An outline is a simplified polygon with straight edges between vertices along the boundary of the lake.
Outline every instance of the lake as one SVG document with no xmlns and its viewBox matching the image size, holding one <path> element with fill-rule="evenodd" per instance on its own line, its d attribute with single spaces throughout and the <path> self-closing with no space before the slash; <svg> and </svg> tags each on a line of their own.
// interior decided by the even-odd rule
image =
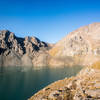
<svg viewBox="0 0 100 100">
<path fill-rule="evenodd" d="M 38 69 L 27 68 L 17 67 L 6 67 L 8 68 L 1 67 L 0 70 L 0 100 L 26 100 L 30 97 L 35 93 L 46 86 L 53 82 L 64 78 L 67 77 L 73 76 L 77 74 L 82 68 L 83 67 L 77 66 L 73 67 L 69 67 L 57 68 L 50 68 L 46 67 L 48 68 Z"/>
</svg>

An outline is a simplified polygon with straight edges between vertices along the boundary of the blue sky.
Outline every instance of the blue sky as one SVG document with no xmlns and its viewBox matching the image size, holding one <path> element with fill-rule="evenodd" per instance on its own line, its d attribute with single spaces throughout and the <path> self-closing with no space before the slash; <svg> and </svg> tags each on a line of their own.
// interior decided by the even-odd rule
<svg viewBox="0 0 100 100">
<path fill-rule="evenodd" d="M 82 26 L 96 22 L 100 22 L 100 0 L 0 0 L 0 30 L 5 29 L 7 29 L 13 32 L 18 36 L 24 37 L 28 35 L 29 36 L 35 36 L 44 41 L 54 43 L 56 42 L 65 36 L 70 32 Z"/>
</svg>

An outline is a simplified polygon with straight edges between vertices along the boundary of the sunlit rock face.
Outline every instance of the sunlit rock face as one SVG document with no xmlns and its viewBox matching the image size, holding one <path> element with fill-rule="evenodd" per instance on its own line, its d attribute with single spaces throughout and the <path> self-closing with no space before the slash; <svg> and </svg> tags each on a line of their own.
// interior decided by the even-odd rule
<svg viewBox="0 0 100 100">
<path fill-rule="evenodd" d="M 82 27 L 70 33 L 64 38 L 57 43 L 56 44 L 50 51 L 51 55 L 56 56 L 68 56 L 81 55 L 88 54 L 92 54 L 97 55 L 95 54 L 100 54 L 100 23 L 93 23 L 95 24 L 91 24 L 87 26 Z M 55 53 L 54 51 L 52 55 L 52 51 L 54 50 L 55 50 Z"/>
<path fill-rule="evenodd" d="M 82 27 L 70 33 L 64 38 L 57 43 L 56 44 L 53 48 L 49 50 L 49 54 L 54 58 L 57 60 L 56 58 L 63 58 L 72 57 L 72 60 L 74 56 L 75 59 L 74 59 L 76 63 L 76 58 L 80 60 L 79 62 L 82 63 L 86 64 L 87 62 L 86 63 L 87 58 L 88 58 L 93 61 L 94 60 L 90 59 L 92 57 L 93 58 L 97 57 L 95 58 L 100 58 L 97 56 L 100 56 L 100 23 L 93 23 L 95 24 L 91 24 L 87 26 Z M 67 60 L 66 62 L 65 60 L 65 66 L 66 64 Z M 79 58 L 80 57 L 82 58 Z"/>
<path fill-rule="evenodd" d="M 0 66 L 32 66 L 40 64 L 37 61 L 32 60 L 35 58 L 41 53 L 39 53 L 41 50 L 42 53 L 42 54 L 44 53 L 44 55 L 46 54 L 45 51 L 48 50 L 50 48 L 49 44 L 46 43 L 39 40 L 38 38 L 34 37 L 30 37 L 20 38 L 15 36 L 14 33 L 11 32 L 7 30 L 2 30 L 4 31 L 0 31 Z M 41 64 L 42 62 L 43 64 L 42 60 L 43 61 L 43 57 L 38 59 L 40 59 L 41 60 L 42 58 Z M 36 64 L 35 64 L 36 62 L 38 63 Z M 43 53 L 42 51 L 44 51 Z"/>
</svg>

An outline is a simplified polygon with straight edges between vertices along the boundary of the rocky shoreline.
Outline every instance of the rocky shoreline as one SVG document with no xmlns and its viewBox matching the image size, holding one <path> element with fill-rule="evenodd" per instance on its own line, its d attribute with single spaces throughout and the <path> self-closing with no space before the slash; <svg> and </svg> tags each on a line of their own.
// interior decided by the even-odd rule
<svg viewBox="0 0 100 100">
<path fill-rule="evenodd" d="M 60 80 L 51 84 L 38 92 L 29 99 L 27 100 L 99 100 L 100 98 L 100 62 L 98 62 L 92 66 L 89 66 L 82 69 L 77 75 L 77 76 L 69 78 L 65 78 L 64 80 Z"/>
</svg>

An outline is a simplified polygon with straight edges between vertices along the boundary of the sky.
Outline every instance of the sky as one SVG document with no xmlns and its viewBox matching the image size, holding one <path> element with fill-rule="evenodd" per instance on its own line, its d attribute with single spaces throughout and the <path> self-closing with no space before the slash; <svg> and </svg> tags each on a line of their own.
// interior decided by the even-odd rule
<svg viewBox="0 0 100 100">
<path fill-rule="evenodd" d="M 83 26 L 96 22 L 100 22 L 100 0 L 0 0 L 0 30 L 4 30 L 5 29 L 15 33 L 16 35 L 17 36 L 22 37 L 29 36 L 33 36 L 37 37 L 41 40 L 47 42 L 54 43 L 58 41 L 64 37 L 70 32 L 82 26 Z"/>
</svg>

